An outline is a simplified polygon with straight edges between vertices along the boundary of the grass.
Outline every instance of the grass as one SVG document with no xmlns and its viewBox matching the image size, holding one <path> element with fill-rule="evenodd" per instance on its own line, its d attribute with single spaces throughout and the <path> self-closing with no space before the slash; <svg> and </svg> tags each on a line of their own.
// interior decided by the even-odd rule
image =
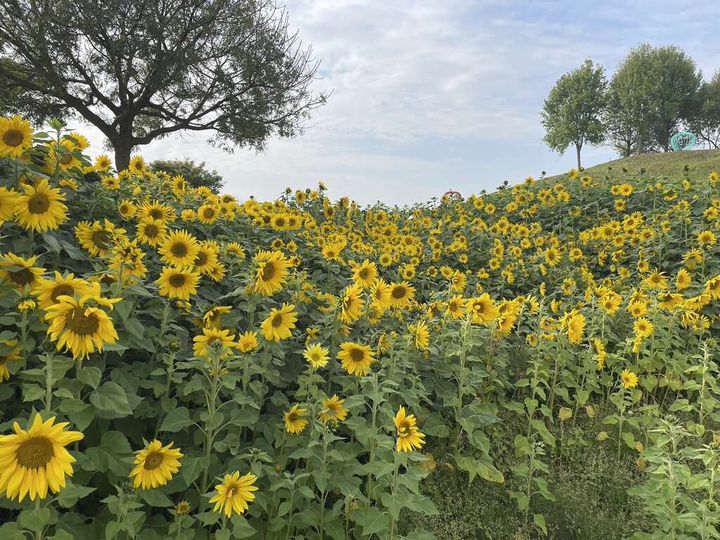
<svg viewBox="0 0 720 540">
<path fill-rule="evenodd" d="M 720 150 L 694 150 L 691 151 L 643 154 L 615 160 L 585 168 L 584 173 L 600 179 L 607 175 L 612 177 L 613 181 L 621 182 L 626 180 L 635 179 L 640 175 L 662 178 L 677 179 L 682 177 L 685 172 L 690 172 L 697 178 L 705 178 L 711 171 L 720 171 Z M 563 179 L 565 174 L 546 177 L 551 181 Z M 685 171 L 686 165 L 689 169 Z"/>
</svg>

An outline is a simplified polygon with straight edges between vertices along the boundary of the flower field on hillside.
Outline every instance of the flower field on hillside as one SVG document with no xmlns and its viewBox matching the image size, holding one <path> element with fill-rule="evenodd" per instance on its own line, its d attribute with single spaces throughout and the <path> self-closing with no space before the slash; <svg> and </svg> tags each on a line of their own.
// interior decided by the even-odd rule
<svg viewBox="0 0 720 540">
<path fill-rule="evenodd" d="M 0 472 L 0 538 L 73 539 L 229 539 L 430 539 L 417 517 L 438 514 L 436 502 L 421 489 L 429 476 L 462 470 L 469 481 L 503 485 L 518 517 L 517 538 L 546 538 L 556 527 L 541 510 L 556 499 L 550 465 L 564 457 L 572 427 L 593 420 L 582 442 L 589 457 L 598 452 L 634 461 L 638 474 L 626 487 L 646 515 L 642 528 L 625 531 L 631 538 L 719 538 L 720 390 L 717 333 L 720 326 L 720 176 L 694 177 L 691 170 L 679 171 L 676 181 L 645 178 L 621 184 L 573 170 L 561 181 L 531 180 L 487 194 L 402 208 L 379 205 L 362 208 L 348 199 L 330 200 L 322 183 L 317 190 L 287 191 L 275 201 L 242 200 L 189 186 L 183 178 L 151 172 L 140 155 L 133 157 L 129 169 L 114 173 L 109 157 L 86 158 L 87 139 L 56 122 L 48 133 L 34 132 L 24 119 L 0 118 Z M 505 442 L 512 458 L 497 462 L 492 431 L 510 417 L 518 427 Z"/>
</svg>

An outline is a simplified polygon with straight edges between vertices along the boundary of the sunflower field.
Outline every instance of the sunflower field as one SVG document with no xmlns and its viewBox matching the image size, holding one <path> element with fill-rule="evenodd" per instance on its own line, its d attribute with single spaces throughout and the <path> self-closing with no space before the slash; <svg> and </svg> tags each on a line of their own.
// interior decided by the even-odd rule
<svg viewBox="0 0 720 540">
<path fill-rule="evenodd" d="M 617 538 L 720 539 L 720 371 L 717 336 L 720 325 L 720 176 L 695 177 L 689 168 L 663 181 L 638 175 L 636 181 L 619 183 L 573 171 L 559 181 L 527 179 L 517 185 L 466 199 L 455 196 L 408 208 L 377 205 L 363 209 L 348 199 L 330 200 L 322 183 L 316 190 L 287 191 L 275 201 L 245 200 L 189 186 L 183 178 L 151 172 L 140 155 L 133 157 L 129 169 L 115 172 L 108 156 L 87 159 L 88 139 L 55 120 L 47 132 L 35 132 L 22 117 L 0 119 L 0 539 L 413 539 L 486 537 L 437 533 L 443 502 L 425 488 L 434 478 L 451 473 L 499 489 L 515 522 L 512 538 L 571 538 L 547 510 L 557 503 L 557 467 L 579 451 L 590 461 L 603 456 L 632 467 L 622 492 L 642 516 Z"/>
</svg>

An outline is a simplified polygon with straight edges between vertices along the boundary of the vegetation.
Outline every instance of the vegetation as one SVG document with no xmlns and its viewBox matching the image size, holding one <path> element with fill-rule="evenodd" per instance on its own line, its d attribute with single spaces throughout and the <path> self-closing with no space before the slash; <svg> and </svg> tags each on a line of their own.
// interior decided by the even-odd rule
<svg viewBox="0 0 720 540">
<path fill-rule="evenodd" d="M 163 171 L 172 176 L 182 176 L 189 185 L 195 188 L 206 186 L 215 193 L 219 193 L 223 183 L 222 177 L 214 170 L 210 170 L 206 167 L 205 162 L 197 163 L 189 159 L 181 160 L 155 160 L 148 165 L 153 172 L 158 172 Z"/>
<path fill-rule="evenodd" d="M 2 162 L 0 265 L 0 535 L 3 539 L 204 538 L 300 539 L 559 538 L 703 539 L 717 537 L 720 386 L 717 337 L 720 294 L 720 173 L 698 173 L 719 157 L 716 152 L 679 153 L 662 159 L 703 157 L 674 174 L 657 177 L 606 167 L 596 176 L 574 170 L 562 177 L 526 181 L 484 196 L 445 199 L 410 208 L 360 207 L 346 199 L 331 201 L 322 185 L 316 190 L 289 191 L 273 202 L 240 201 L 202 186 L 194 189 L 182 176 L 151 170 L 140 155 L 133 156 L 128 169 L 113 173 L 110 157 L 85 158 L 87 139 L 54 120 L 49 133 L 37 133 L 20 117 L 0 118 L 0 158 Z"/>
</svg>

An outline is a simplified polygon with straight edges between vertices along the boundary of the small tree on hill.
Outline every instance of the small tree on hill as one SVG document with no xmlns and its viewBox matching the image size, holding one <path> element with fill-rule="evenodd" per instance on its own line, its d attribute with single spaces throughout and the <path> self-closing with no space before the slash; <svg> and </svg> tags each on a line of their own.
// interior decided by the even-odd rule
<svg viewBox="0 0 720 540">
<path fill-rule="evenodd" d="M 194 187 L 206 186 L 216 193 L 219 192 L 223 184 L 223 178 L 214 170 L 210 170 L 206 167 L 204 161 L 198 164 L 188 158 L 181 160 L 156 160 L 149 164 L 152 171 L 164 171 L 173 176 L 183 176 L 186 181 Z"/>
<path fill-rule="evenodd" d="M 558 80 L 545 101 L 542 112 L 543 124 L 546 130 L 545 140 L 549 147 L 562 154 L 571 145 L 575 146 L 578 168 L 581 168 L 581 150 L 585 144 L 600 144 L 605 138 L 605 129 L 601 118 L 605 107 L 605 96 L 606 82 L 603 68 L 588 59 L 577 69 L 564 75 Z"/>
<path fill-rule="evenodd" d="M 311 110 L 324 102 L 325 97 L 310 90 L 318 66 L 295 32 L 290 31 L 286 12 L 272 0 L 63 0 L 52 1 L 4 0 L 0 3 L 0 59 L 11 61 L 0 63 L 0 79 L 4 84 L 1 92 L 17 92 L 26 96 L 25 103 L 32 104 L 34 99 L 49 100 L 69 113 L 77 113 L 100 130 L 114 148 L 117 169 L 127 168 L 132 148 L 179 131 L 211 132 L 213 142 L 228 150 L 238 145 L 261 149 L 270 136 L 290 137 L 298 133 Z"/>
<path fill-rule="evenodd" d="M 710 147 L 716 149 L 720 148 L 720 71 L 717 71 L 709 83 L 704 83 L 698 92 L 697 107 L 689 122 L 689 127 L 698 137 L 702 141 Z"/>
</svg>

